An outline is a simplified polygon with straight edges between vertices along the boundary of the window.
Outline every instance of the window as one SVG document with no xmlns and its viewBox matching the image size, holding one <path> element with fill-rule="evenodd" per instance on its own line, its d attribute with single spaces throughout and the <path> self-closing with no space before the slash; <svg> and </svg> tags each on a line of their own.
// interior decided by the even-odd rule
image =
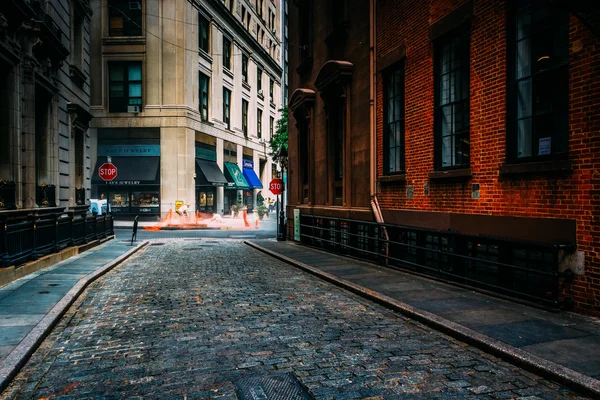
<svg viewBox="0 0 600 400">
<path fill-rule="evenodd" d="M 246 26 L 245 25 L 246 17 L 246 8 L 243 6 L 241 6 L 241 19 L 242 25 Z"/>
<path fill-rule="evenodd" d="M 208 121 L 208 113 L 209 91 L 209 78 L 200 72 L 199 77 L 199 109 L 202 121 Z"/>
<path fill-rule="evenodd" d="M 248 58 L 246 55 L 242 55 L 242 76 L 243 82 L 247 83 L 248 81 Z"/>
<path fill-rule="evenodd" d="M 242 129 L 244 136 L 248 136 L 248 101 L 244 100 L 242 100 Z"/>
<path fill-rule="evenodd" d="M 231 95 L 231 91 L 225 88 L 223 88 L 223 121 L 225 124 L 227 129 L 230 129 L 230 107 Z"/>
<path fill-rule="evenodd" d="M 468 167 L 470 163 L 469 114 L 469 29 L 463 28 L 435 41 L 434 47 L 435 58 L 435 156 L 437 169 Z"/>
<path fill-rule="evenodd" d="M 274 117 L 270 117 L 269 125 L 269 129 L 270 137 L 273 137 L 274 131 Z"/>
<path fill-rule="evenodd" d="M 384 148 L 384 174 L 391 174 L 404 171 L 404 158 L 405 154 L 404 141 L 404 62 L 390 71 L 384 77 Z"/>
<path fill-rule="evenodd" d="M 270 80 L 269 94 L 270 96 L 270 101 L 273 102 L 274 102 L 274 82 L 272 78 Z"/>
<path fill-rule="evenodd" d="M 260 18 L 263 19 L 263 0 L 257 0 L 257 11 Z"/>
<path fill-rule="evenodd" d="M 257 67 L 257 90 L 262 90 L 262 74 L 263 72 L 261 68 Z"/>
<path fill-rule="evenodd" d="M 199 48 L 204 51 L 208 53 L 209 51 L 209 20 L 205 18 L 202 14 L 199 14 Z"/>
<path fill-rule="evenodd" d="M 517 0 L 514 17 L 515 22 L 509 37 L 512 43 L 509 48 L 512 53 L 509 75 L 509 135 L 507 145 L 509 161 L 536 161 L 566 155 L 568 151 L 568 99 L 569 13 L 556 6 L 552 7 L 550 2 Z"/>
<path fill-rule="evenodd" d="M 263 113 L 261 109 L 257 109 L 257 138 L 262 138 L 262 121 Z"/>
<path fill-rule="evenodd" d="M 82 58 L 83 50 L 83 19 L 79 12 L 75 11 L 72 17 L 72 32 L 73 34 L 71 44 L 72 48 L 71 51 L 72 61 L 72 65 L 77 66 L 81 71 L 83 68 L 83 56 Z"/>
<path fill-rule="evenodd" d="M 119 0 L 108 0 L 109 26 L 109 36 L 142 36 L 142 10 L 141 1 Z"/>
<path fill-rule="evenodd" d="M 108 64 L 109 74 L 109 112 L 117 112 L 140 111 L 142 103 L 142 62 L 115 62 Z"/>
<path fill-rule="evenodd" d="M 231 69 L 231 40 L 228 38 L 224 36 L 223 39 L 223 66 L 228 69 Z"/>
</svg>

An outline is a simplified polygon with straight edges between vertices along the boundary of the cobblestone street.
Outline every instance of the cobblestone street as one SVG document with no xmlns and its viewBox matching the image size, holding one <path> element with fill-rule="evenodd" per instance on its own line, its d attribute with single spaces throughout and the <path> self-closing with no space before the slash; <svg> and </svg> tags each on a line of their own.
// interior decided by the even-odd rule
<svg viewBox="0 0 600 400">
<path fill-rule="evenodd" d="M 238 240 L 176 239 L 157 241 L 101 278 L 82 295 L 4 393 L 2 398 L 86 399 L 109 398 L 237 399 L 235 381 L 242 377 L 291 372 L 316 399 L 348 399 L 357 398 L 390 399 L 469 397 L 481 399 L 504 398 L 541 399 L 578 398 L 577 394 L 548 381 L 305 273 L 255 250 Z"/>
</svg>

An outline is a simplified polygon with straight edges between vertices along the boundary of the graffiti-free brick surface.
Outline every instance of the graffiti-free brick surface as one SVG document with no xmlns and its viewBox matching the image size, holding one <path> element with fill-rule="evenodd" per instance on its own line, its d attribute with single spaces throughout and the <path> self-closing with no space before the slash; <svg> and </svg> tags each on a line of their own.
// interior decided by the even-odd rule
<svg viewBox="0 0 600 400">
<path fill-rule="evenodd" d="M 574 398 L 574 393 L 485 353 L 295 269 L 234 240 L 171 240 L 160 246 L 152 246 L 106 275 L 88 289 L 34 355 L 4 394 L 3 398 L 49 398 L 62 399 L 123 398 L 236 399 L 234 381 L 242 377 L 274 373 L 293 373 L 316 399 L 344 399 L 363 398 L 388 399 L 420 397 L 445 398 L 452 396 L 475 398 Z"/>
</svg>

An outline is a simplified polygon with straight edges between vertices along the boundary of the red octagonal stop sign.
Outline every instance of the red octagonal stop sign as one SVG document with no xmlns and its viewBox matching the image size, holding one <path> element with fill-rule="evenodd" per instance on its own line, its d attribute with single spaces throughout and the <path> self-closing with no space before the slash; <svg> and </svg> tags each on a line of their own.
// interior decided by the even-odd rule
<svg viewBox="0 0 600 400">
<path fill-rule="evenodd" d="M 117 170 L 116 166 L 111 163 L 103 163 L 99 168 L 98 175 L 99 173 L 100 178 L 104 180 L 105 181 L 111 181 L 116 178 L 117 174 Z"/>
<path fill-rule="evenodd" d="M 273 194 L 278 195 L 282 194 L 283 190 L 283 180 L 279 178 L 276 178 L 271 181 L 269 185 L 269 189 Z"/>
</svg>

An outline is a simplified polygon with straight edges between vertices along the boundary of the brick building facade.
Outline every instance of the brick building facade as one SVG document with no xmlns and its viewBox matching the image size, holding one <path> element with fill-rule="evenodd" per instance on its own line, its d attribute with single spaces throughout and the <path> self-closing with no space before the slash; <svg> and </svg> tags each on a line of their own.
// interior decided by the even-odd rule
<svg viewBox="0 0 600 400">
<path fill-rule="evenodd" d="M 557 303 L 594 316 L 600 312 L 600 199 L 599 195 L 600 139 L 600 42 L 597 26 L 598 13 L 583 2 L 507 1 L 496 0 L 370 1 L 371 52 L 355 40 L 350 55 L 364 61 L 371 55 L 374 122 L 370 126 L 352 125 L 352 134 L 358 131 L 368 147 L 363 154 L 374 154 L 371 174 L 362 174 L 358 189 L 345 189 L 356 195 L 351 204 L 328 205 L 328 214 L 368 220 L 376 218 L 366 212 L 353 214 L 353 204 L 368 206 L 369 195 L 377 197 L 384 222 L 424 230 L 440 240 L 440 255 L 452 257 L 454 238 L 445 237 L 444 232 L 478 238 L 464 245 L 466 257 L 479 258 L 479 247 L 488 249 L 482 259 L 494 259 L 487 272 L 493 268 L 500 284 L 504 261 L 516 267 L 509 274 L 514 277 L 520 273 L 515 254 L 524 251 L 528 256 L 545 258 L 526 246 L 540 244 L 562 249 L 555 254 L 558 271 L 553 272 L 558 283 Z M 301 203 L 299 177 L 306 173 L 324 176 L 312 158 L 303 169 L 301 150 L 295 160 L 293 155 L 302 142 L 299 128 L 290 128 L 290 204 Z M 290 75 L 290 109 L 295 108 L 294 102 L 308 97 L 308 91 L 294 92 L 297 88 L 316 89 L 314 110 L 320 109 L 320 90 Z M 369 110 L 369 95 L 354 89 L 351 100 L 359 102 L 353 109 Z M 350 169 L 359 169 L 355 147 L 347 148 L 343 158 Z M 367 2 L 348 2 L 360 21 L 367 22 L 366 10 L 358 11 L 358 3 L 368 6 Z M 313 120 L 308 138 L 317 140 L 324 128 Z M 323 36 L 313 41 L 315 54 L 325 54 Z M 319 36 L 323 31 L 316 16 L 310 31 Z M 294 38 L 297 18 L 290 16 L 290 41 Z M 353 70 L 352 83 L 367 78 Z M 573 280 L 564 278 L 566 269 L 575 273 Z M 512 283 L 511 294 L 520 292 L 519 285 Z M 290 55 L 292 67 L 303 66 Z M 319 185 L 308 186 L 319 194 Z M 374 134 L 371 142 L 367 130 Z"/>
</svg>

